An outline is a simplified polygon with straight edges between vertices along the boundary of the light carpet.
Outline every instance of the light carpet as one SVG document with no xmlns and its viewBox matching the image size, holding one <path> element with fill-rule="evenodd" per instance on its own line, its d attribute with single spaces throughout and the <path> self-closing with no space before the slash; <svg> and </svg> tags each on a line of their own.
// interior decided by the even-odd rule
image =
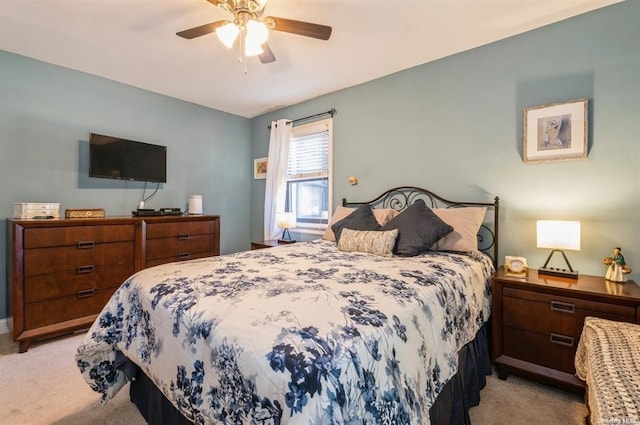
<svg viewBox="0 0 640 425">
<path fill-rule="evenodd" d="M 116 397 L 105 404 L 100 404 L 99 395 L 91 390 L 81 376 L 74 359 L 75 350 L 82 340 L 84 332 L 34 344 L 26 353 L 17 354 L 18 346 L 12 342 L 9 334 L 0 334 L 0 424 L 7 425 L 88 425 L 145 425 L 144 420 L 135 406 L 129 401 L 128 386 L 119 392 Z M 504 425 L 546 424 L 583 425 L 587 410 L 579 396 L 513 376 L 504 381 L 490 375 L 486 387 L 481 393 L 481 404 L 469 410 L 473 425 Z"/>
</svg>

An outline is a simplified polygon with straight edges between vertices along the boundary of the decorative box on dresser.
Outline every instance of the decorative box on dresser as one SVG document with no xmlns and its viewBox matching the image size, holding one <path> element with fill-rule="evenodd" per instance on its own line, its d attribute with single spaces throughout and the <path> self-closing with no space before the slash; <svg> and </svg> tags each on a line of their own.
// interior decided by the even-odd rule
<svg viewBox="0 0 640 425">
<path fill-rule="evenodd" d="M 19 352 L 27 351 L 32 341 L 67 333 L 90 326 L 116 289 L 132 274 L 146 267 L 182 259 L 219 255 L 219 216 L 177 216 L 173 217 L 131 217 L 109 218 L 31 220 L 7 219 L 7 263 L 8 325 L 14 340 L 19 343 Z"/>
<path fill-rule="evenodd" d="M 578 393 L 584 393 L 584 383 L 575 376 L 574 359 L 585 317 L 590 316 L 625 322 L 640 323 L 640 287 L 633 282 L 619 283 L 608 282 L 601 276 L 580 275 L 577 279 L 562 278 L 537 274 L 537 270 L 530 269 L 526 278 L 506 276 L 501 266 L 493 278 L 492 331 L 492 357 L 500 379 L 506 379 L 508 374 L 512 373 Z"/>
</svg>

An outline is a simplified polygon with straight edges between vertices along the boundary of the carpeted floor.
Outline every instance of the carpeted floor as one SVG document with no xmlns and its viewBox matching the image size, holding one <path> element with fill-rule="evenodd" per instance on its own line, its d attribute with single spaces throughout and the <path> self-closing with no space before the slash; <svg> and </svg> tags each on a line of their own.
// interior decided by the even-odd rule
<svg viewBox="0 0 640 425">
<path fill-rule="evenodd" d="M 98 394 L 93 392 L 84 381 L 75 365 L 74 354 L 83 337 L 82 333 L 40 343 L 34 343 L 27 353 L 17 354 L 17 345 L 12 342 L 9 334 L 0 334 L 0 424 L 7 425 L 88 425 L 144 425 L 145 421 L 128 398 L 128 387 L 122 390 L 115 398 L 104 405 L 100 404 Z M 470 414 L 473 425 L 505 425 L 545 424 L 583 425 L 586 408 L 578 396 L 512 376 L 503 382 L 492 375 L 482 393 L 480 405 L 471 409 Z"/>
</svg>

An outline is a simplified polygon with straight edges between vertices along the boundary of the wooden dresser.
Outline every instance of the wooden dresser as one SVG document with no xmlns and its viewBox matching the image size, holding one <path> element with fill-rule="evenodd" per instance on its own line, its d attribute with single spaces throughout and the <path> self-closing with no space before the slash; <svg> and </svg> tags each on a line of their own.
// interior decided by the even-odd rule
<svg viewBox="0 0 640 425">
<path fill-rule="evenodd" d="M 70 332 L 90 326 L 116 289 L 132 274 L 144 268 L 169 262 L 216 255 L 220 253 L 219 216 L 165 216 L 161 217 L 140 217 L 34 220 L 7 219 L 8 326 L 15 341 L 19 342 L 19 352 L 25 352 L 32 341 Z"/>
<path fill-rule="evenodd" d="M 640 287 L 632 281 L 621 284 L 609 282 L 600 276 L 581 275 L 576 279 L 539 275 L 536 270 L 529 270 L 528 276 L 523 278 L 505 276 L 504 269 L 500 267 L 493 280 L 492 333 L 492 358 L 497 368 L 499 379 L 506 379 L 510 372 L 578 393 L 584 393 L 584 384 L 575 375 L 574 358 L 586 315 L 624 322 L 640 323 Z"/>
</svg>

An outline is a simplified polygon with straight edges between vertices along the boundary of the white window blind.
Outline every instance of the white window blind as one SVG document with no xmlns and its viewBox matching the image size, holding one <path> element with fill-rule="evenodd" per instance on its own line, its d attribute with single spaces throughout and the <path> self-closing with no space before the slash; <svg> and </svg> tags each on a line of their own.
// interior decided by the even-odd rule
<svg viewBox="0 0 640 425">
<path fill-rule="evenodd" d="M 290 147 L 287 172 L 289 179 L 299 179 L 322 176 L 328 176 L 329 172 L 329 152 L 330 148 L 329 131 L 328 125 L 325 124 L 317 125 L 310 124 L 301 128 L 294 128 Z"/>
</svg>

